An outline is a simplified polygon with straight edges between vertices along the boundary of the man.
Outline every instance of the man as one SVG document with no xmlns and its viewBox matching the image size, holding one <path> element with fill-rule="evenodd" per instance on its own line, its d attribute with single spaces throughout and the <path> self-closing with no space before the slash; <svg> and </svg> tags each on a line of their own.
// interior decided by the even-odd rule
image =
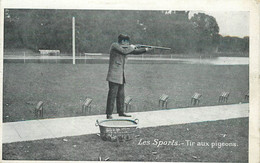
<svg viewBox="0 0 260 163">
<path fill-rule="evenodd" d="M 138 49 L 135 45 L 130 45 L 130 40 L 129 36 L 121 34 L 118 37 L 118 42 L 111 45 L 110 52 L 109 68 L 108 70 L 107 79 L 109 86 L 109 90 L 107 100 L 107 104 L 106 109 L 107 119 L 112 119 L 112 115 L 115 101 L 116 101 L 117 111 L 120 117 L 121 116 L 127 117 L 131 117 L 130 115 L 126 115 L 124 112 L 124 102 L 125 96 L 124 91 L 125 77 L 124 72 L 126 57 L 129 54 L 141 54 L 146 52 L 152 50 L 152 48 L 142 48 Z"/>
</svg>

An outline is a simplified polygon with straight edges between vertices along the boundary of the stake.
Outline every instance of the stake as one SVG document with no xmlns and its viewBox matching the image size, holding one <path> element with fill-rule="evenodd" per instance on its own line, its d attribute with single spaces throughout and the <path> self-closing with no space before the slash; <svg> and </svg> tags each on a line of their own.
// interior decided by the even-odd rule
<svg viewBox="0 0 260 163">
<path fill-rule="evenodd" d="M 75 17 L 73 17 L 72 20 L 72 29 L 73 29 L 72 34 L 73 40 L 72 38 L 73 43 L 72 41 L 73 48 L 72 46 L 73 54 L 73 64 L 75 64 Z"/>
</svg>

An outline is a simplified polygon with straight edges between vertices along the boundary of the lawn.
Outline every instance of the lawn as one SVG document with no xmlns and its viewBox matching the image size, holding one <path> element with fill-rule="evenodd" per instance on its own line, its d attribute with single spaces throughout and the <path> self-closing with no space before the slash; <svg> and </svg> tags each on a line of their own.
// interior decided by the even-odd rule
<svg viewBox="0 0 260 163">
<path fill-rule="evenodd" d="M 25 64 L 21 63 L 5 63 L 3 74 L 3 121 L 8 122 L 35 119 L 34 114 L 34 108 L 39 100 L 44 102 L 44 118 L 48 118 L 69 117 L 82 115 L 81 110 L 82 100 L 88 97 L 93 98 L 91 114 L 104 114 L 105 112 L 108 84 L 105 79 L 107 74 L 108 64 L 78 64 L 74 65 L 70 64 L 45 64 L 29 63 Z M 205 106 L 214 105 L 218 105 L 218 96 L 223 91 L 231 91 L 228 104 L 246 102 L 243 97 L 249 88 L 249 67 L 240 65 L 224 66 L 196 64 L 154 64 L 127 64 L 126 69 L 126 96 L 133 96 L 132 108 L 130 112 L 154 110 L 158 110 L 158 100 L 160 95 L 164 93 L 170 95 L 168 108 L 180 108 L 191 107 L 190 103 L 191 97 L 195 92 L 201 93 L 202 96 L 200 105 Z"/>
<path fill-rule="evenodd" d="M 103 141 L 98 135 L 88 135 L 51 139 L 3 144 L 3 160 L 60 160 L 83 161 L 98 161 L 100 156 L 104 162 L 104 159 L 109 158 L 109 161 L 163 161 L 172 162 L 176 161 L 195 162 L 248 162 L 248 118 L 237 118 L 239 119 L 224 120 L 209 122 L 187 124 L 150 128 L 139 129 L 134 140 L 124 142 L 120 142 L 119 145 L 115 142 Z M 157 139 L 161 141 L 177 141 L 185 144 L 176 146 L 171 144 L 158 146 Z M 188 141 L 189 141 L 194 142 L 192 146 Z M 214 146 L 217 141 L 218 146 Z M 150 144 L 146 143 L 150 140 Z"/>
</svg>

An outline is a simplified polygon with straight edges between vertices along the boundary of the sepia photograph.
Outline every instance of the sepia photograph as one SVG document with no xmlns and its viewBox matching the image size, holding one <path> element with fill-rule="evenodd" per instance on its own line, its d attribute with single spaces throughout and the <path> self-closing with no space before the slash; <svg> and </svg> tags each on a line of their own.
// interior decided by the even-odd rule
<svg viewBox="0 0 260 163">
<path fill-rule="evenodd" d="M 249 102 L 249 98 L 250 34 L 250 11 L 175 10 L 161 9 L 81 9 L 21 8 L 5 7 L 3 11 L 3 33 L 2 116 L 2 161 L 114 161 L 151 162 L 249 162 Z"/>
</svg>

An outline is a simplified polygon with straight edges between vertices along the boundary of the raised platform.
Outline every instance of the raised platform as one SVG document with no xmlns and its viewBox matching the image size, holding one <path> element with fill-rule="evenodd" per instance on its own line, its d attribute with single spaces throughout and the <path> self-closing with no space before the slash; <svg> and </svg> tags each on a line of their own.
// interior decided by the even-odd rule
<svg viewBox="0 0 260 163">
<path fill-rule="evenodd" d="M 8 143 L 26 141 L 45 139 L 56 138 L 70 136 L 74 136 L 99 133 L 99 127 L 95 127 L 96 120 L 102 120 L 106 118 L 106 115 L 96 115 L 94 116 L 68 117 L 68 118 L 45 119 L 39 120 L 22 121 L 16 122 L 3 123 L 2 138 L 2 143 Z M 189 123 L 194 123 L 208 121 L 213 121 L 247 117 L 249 116 L 249 104 L 247 103 L 245 104 L 223 105 L 203 107 L 198 107 L 175 109 L 160 110 L 158 111 L 141 112 L 127 113 L 132 115 L 131 119 L 139 119 L 138 128 L 154 127 Z M 122 119 L 122 117 L 118 117 L 116 114 L 112 116 L 115 118 Z"/>
</svg>

